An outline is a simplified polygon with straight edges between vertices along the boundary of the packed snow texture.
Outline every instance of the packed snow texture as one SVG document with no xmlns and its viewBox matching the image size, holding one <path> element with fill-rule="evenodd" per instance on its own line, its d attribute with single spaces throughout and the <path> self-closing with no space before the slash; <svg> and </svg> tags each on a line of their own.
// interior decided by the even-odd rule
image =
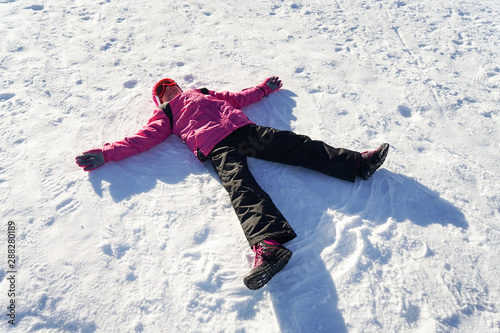
<svg viewBox="0 0 500 333">
<path fill-rule="evenodd" d="M 0 5 L 0 111 L 1 266 L 0 275 L 1 332 L 500 332 L 500 130 L 500 2 L 496 0 L 361 0 L 145 1 L 85 0 L 1 0 Z M 283 89 L 243 110 L 256 123 L 305 134 L 335 146 L 365 151 L 388 141 L 392 146 L 386 163 L 369 181 L 345 182 L 300 168 L 250 160 L 254 174 L 300 236 L 286 245 L 295 253 L 287 267 L 260 291 L 247 290 L 241 281 L 253 264 L 253 257 L 226 194 L 210 165 L 200 163 L 179 139 L 173 136 L 149 151 L 86 173 L 75 164 L 74 157 L 83 151 L 116 141 L 139 130 L 152 114 L 151 85 L 163 76 L 176 79 L 182 87 L 236 91 L 259 84 L 273 74 L 284 81 Z M 16 222 L 16 326 L 8 324 L 8 296 L 7 237 L 8 221 Z"/>
</svg>

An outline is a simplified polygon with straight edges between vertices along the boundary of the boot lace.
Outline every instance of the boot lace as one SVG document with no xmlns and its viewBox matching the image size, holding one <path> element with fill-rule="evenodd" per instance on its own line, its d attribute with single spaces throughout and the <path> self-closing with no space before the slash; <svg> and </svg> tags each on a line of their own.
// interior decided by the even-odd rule
<svg viewBox="0 0 500 333">
<path fill-rule="evenodd" d="M 255 257 L 254 268 L 259 266 L 262 264 L 263 260 L 263 256 L 265 249 L 261 244 L 257 244 L 253 246 L 253 250 L 255 253 Z"/>
</svg>

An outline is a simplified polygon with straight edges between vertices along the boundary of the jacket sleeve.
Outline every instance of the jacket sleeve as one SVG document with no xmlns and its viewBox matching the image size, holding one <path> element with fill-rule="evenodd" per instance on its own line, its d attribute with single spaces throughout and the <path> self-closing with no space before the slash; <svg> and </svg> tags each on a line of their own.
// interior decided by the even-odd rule
<svg viewBox="0 0 500 333">
<path fill-rule="evenodd" d="M 103 148 L 103 153 L 108 161 L 118 161 L 130 156 L 143 152 L 150 149 L 154 146 L 165 140 L 171 133 L 170 125 L 169 121 L 164 112 L 159 109 L 155 111 L 155 115 L 149 120 L 147 125 L 145 126 L 134 135 L 124 138 L 123 140 L 112 143 L 106 143 Z"/>
<path fill-rule="evenodd" d="M 272 92 L 265 82 L 268 80 L 255 87 L 245 89 L 235 93 L 226 91 L 218 92 L 213 91 L 209 90 L 209 95 L 210 95 L 218 99 L 224 100 L 230 103 L 234 108 L 238 109 L 242 108 L 250 104 L 260 101 L 264 97 L 268 96 Z"/>
</svg>

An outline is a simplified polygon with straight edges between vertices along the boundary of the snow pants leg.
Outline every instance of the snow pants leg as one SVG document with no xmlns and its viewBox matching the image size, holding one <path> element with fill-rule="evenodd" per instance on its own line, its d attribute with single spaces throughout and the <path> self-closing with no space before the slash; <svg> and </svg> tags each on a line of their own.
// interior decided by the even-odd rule
<svg viewBox="0 0 500 333">
<path fill-rule="evenodd" d="M 338 178 L 354 182 L 361 157 L 360 153 L 340 148 L 334 148 L 320 141 L 311 140 L 308 136 L 298 135 L 289 131 L 282 131 L 272 128 L 254 125 L 247 125 L 237 130 L 221 141 L 208 156 L 223 185 L 228 192 L 234 209 L 241 223 L 245 236 L 251 246 L 265 239 L 274 239 L 281 243 L 286 243 L 297 236 L 285 218 L 275 205 L 270 197 L 260 186 L 250 172 L 247 162 L 248 156 L 275 162 L 304 167 Z"/>
</svg>

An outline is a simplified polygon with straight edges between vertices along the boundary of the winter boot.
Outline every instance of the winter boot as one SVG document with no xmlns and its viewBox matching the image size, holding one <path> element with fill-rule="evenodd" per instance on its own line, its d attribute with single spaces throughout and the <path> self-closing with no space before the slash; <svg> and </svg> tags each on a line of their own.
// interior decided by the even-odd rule
<svg viewBox="0 0 500 333">
<path fill-rule="evenodd" d="M 262 287 L 277 273 L 287 264 L 292 255 L 291 251 L 287 249 L 279 243 L 271 239 L 268 239 L 260 242 L 252 247 L 255 254 L 255 263 L 254 268 L 244 277 L 244 284 L 250 289 L 254 290 Z"/>
<path fill-rule="evenodd" d="M 389 144 L 384 143 L 377 149 L 373 151 L 369 151 L 361 153 L 362 159 L 359 167 L 357 173 L 363 180 L 368 180 L 373 174 L 384 162 L 388 153 L 389 148 Z"/>
</svg>

